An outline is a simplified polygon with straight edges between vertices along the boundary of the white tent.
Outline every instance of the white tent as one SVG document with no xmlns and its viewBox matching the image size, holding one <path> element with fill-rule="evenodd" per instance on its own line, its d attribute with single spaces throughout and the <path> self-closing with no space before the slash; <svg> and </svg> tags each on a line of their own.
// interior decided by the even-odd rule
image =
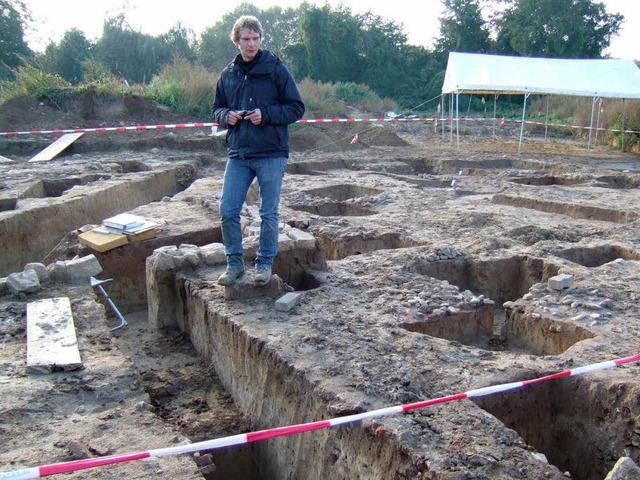
<svg viewBox="0 0 640 480">
<path fill-rule="evenodd" d="M 521 128 L 521 143 L 527 97 L 531 94 L 549 94 L 592 97 L 594 108 L 598 99 L 605 98 L 640 99 L 640 70 L 632 60 L 604 59 L 558 59 L 504 56 L 450 52 L 445 77 L 442 88 L 442 95 L 451 94 L 456 96 L 456 118 L 458 118 L 458 94 L 524 94 L 523 120 Z"/>
</svg>

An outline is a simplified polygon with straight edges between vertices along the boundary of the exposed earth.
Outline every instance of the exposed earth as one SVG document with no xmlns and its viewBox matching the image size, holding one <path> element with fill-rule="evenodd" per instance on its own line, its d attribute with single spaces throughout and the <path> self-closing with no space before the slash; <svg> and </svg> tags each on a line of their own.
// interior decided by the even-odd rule
<svg viewBox="0 0 640 480">
<path fill-rule="evenodd" d="M 524 380 L 639 354 L 640 244 L 640 156 L 573 139 L 564 132 L 528 132 L 519 154 L 518 126 L 496 127 L 490 121 L 462 127 L 460 145 L 430 122 L 299 124 L 291 127 L 292 153 L 282 194 L 281 215 L 283 238 L 271 285 L 263 291 L 245 281 L 229 290 L 215 284 L 223 266 L 211 257 L 221 241 L 217 211 L 225 159 L 223 137 L 211 136 L 208 127 L 86 133 L 50 162 L 28 162 L 60 134 L 0 135 L 0 229 L 3 246 L 0 256 L 0 278 L 38 262 L 46 266 L 94 254 L 102 266 L 108 292 L 129 323 L 123 327 L 103 297 L 88 284 L 43 278 L 38 292 L 16 294 L 0 282 L 0 472 L 187 444 L 258 430 L 337 417 Z M 605 479 L 640 478 L 640 364 L 631 362 L 618 367 L 543 382 L 509 392 L 449 402 L 398 415 L 231 448 L 132 461 L 70 473 L 64 478 L 351 479 Z M 188 123 L 192 120 L 137 97 L 106 99 L 70 96 L 61 106 L 46 105 L 21 97 L 0 107 L 0 132 Z M 83 368 L 37 374 L 27 370 L 26 307 L 37 299 L 70 297 Z M 160 224 L 157 237 L 99 253 L 79 243 L 77 234 L 120 212 L 133 212 Z M 257 191 L 251 189 L 244 214 L 248 269 L 257 230 Z M 286 312 L 275 308 L 274 301 L 290 290 L 301 294 L 299 303 Z M 316 239 L 310 247 L 292 240 L 300 231 Z M 567 288 L 552 288 L 559 274 L 571 277 Z"/>
</svg>

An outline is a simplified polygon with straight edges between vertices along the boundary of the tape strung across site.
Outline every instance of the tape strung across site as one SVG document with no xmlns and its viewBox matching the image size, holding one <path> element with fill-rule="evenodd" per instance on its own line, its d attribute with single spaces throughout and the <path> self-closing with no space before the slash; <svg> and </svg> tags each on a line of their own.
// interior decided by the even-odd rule
<svg viewBox="0 0 640 480">
<path fill-rule="evenodd" d="M 293 435 L 347 424 L 369 419 L 397 414 L 442 403 L 499 393 L 546 381 L 574 376 L 615 367 L 640 360 L 640 354 L 633 356 L 597 363 L 528 380 L 490 386 L 429 400 L 394 406 L 332 419 L 274 428 L 189 444 L 134 453 L 86 459 L 47 465 L 0 473 L 0 480 L 23 480 L 36 478 L 153 457 L 161 457 L 234 446 L 280 437 Z"/>
<path fill-rule="evenodd" d="M 115 132 L 149 130 L 179 129 L 190 128 L 218 127 L 218 123 L 184 123 L 182 124 L 169 124 L 159 125 L 104 127 L 90 128 L 42 130 L 0 132 L 0 137 L 5 136 L 35 135 L 46 134 L 63 134 L 97 132 Z M 303 119 L 295 122 L 301 124 L 324 123 L 374 123 L 389 122 L 393 123 L 414 122 L 432 123 L 436 126 L 442 123 L 455 122 L 456 118 L 398 117 L 391 118 L 340 118 L 318 119 Z M 545 124 L 544 122 L 527 120 L 523 123 L 530 125 L 547 126 L 586 130 L 590 128 L 580 125 L 574 125 L 551 123 Z M 504 126 L 508 121 L 518 125 L 522 120 L 512 120 L 492 118 L 458 118 L 462 122 L 485 122 L 500 121 L 500 126 Z M 608 129 L 594 126 L 591 130 L 606 131 L 617 133 L 631 133 L 640 134 L 640 131 L 615 129 Z"/>
<path fill-rule="evenodd" d="M 182 124 L 175 124 L 136 126 L 103 127 L 93 128 L 62 129 L 0 132 L 0 136 L 36 135 L 39 134 L 61 134 L 76 133 L 99 132 L 112 132 L 148 130 L 177 129 L 190 128 L 217 127 L 218 123 L 184 123 Z M 321 119 L 301 119 L 295 123 L 347 123 L 370 122 L 420 122 L 433 121 L 437 123 L 438 119 L 426 118 L 365 118 L 357 119 L 349 118 Z"/>
</svg>

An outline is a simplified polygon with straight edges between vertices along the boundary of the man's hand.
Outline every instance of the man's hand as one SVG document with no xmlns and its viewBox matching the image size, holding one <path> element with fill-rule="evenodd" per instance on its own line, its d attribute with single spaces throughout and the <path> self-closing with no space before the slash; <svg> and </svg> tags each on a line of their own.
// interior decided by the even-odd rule
<svg viewBox="0 0 640 480">
<path fill-rule="evenodd" d="M 236 125 L 238 121 L 242 120 L 247 112 L 244 110 L 237 111 L 229 110 L 227 117 L 227 124 L 231 126 L 232 126 Z"/>
<path fill-rule="evenodd" d="M 260 109 L 254 109 L 254 110 L 247 112 L 244 116 L 244 120 L 252 121 L 251 122 L 252 124 L 257 126 L 261 124 L 262 122 L 262 114 Z"/>
</svg>

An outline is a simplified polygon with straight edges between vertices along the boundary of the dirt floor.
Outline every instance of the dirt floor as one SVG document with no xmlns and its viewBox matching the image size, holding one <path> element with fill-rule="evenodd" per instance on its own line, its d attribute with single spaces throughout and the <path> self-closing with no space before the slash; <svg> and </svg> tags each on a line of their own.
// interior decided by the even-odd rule
<svg viewBox="0 0 640 480">
<path fill-rule="evenodd" d="M 184 327 L 158 330 L 150 320 L 145 262 L 170 245 L 183 252 L 221 242 L 217 209 L 225 158 L 223 139 L 202 128 L 86 133 L 53 161 L 33 163 L 27 161 L 60 136 L 53 133 L 0 136 L 0 229 L 4 245 L 0 260 L 0 278 L 38 261 L 46 265 L 94 253 L 105 271 L 100 278 L 113 278 L 106 288 L 129 322 L 120 329 L 113 311 L 90 285 L 43 280 L 39 292 L 13 294 L 0 282 L 0 472 L 187 444 L 262 429 L 335 417 L 529 379 L 640 353 L 638 314 L 640 259 L 640 156 L 573 139 L 558 131 L 547 140 L 538 132 L 528 132 L 519 152 L 517 127 L 496 127 L 489 122 L 463 126 L 459 144 L 429 123 L 302 124 L 291 126 L 292 153 L 282 194 L 282 230 L 296 229 L 315 236 L 313 253 L 282 249 L 273 271 L 303 296 L 300 304 L 287 313 L 275 310 L 271 296 L 243 298 L 244 285 L 230 292 L 214 283 L 221 266 L 192 263 L 166 282 L 181 286 Z M 635 362 L 619 367 L 547 382 L 526 390 L 431 406 L 414 413 L 267 443 L 134 461 L 67 474 L 67 478 L 272 478 L 575 479 L 640 478 L 640 402 L 639 367 Z M 191 120 L 136 97 L 109 101 L 90 96 L 72 97 L 53 107 L 21 97 L 0 107 L 0 132 L 187 123 Z M 26 305 L 41 298 L 70 297 L 83 366 L 78 370 L 35 374 L 27 370 Z M 100 253 L 78 244 L 78 229 L 124 210 L 158 221 L 159 237 Z M 245 235 L 255 236 L 257 192 L 249 192 Z M 560 274 L 572 275 L 572 285 L 560 291 L 549 287 L 549 280 Z M 205 332 L 197 315 L 221 325 Z M 234 336 L 226 343 L 220 331 L 228 326 Z"/>
</svg>

